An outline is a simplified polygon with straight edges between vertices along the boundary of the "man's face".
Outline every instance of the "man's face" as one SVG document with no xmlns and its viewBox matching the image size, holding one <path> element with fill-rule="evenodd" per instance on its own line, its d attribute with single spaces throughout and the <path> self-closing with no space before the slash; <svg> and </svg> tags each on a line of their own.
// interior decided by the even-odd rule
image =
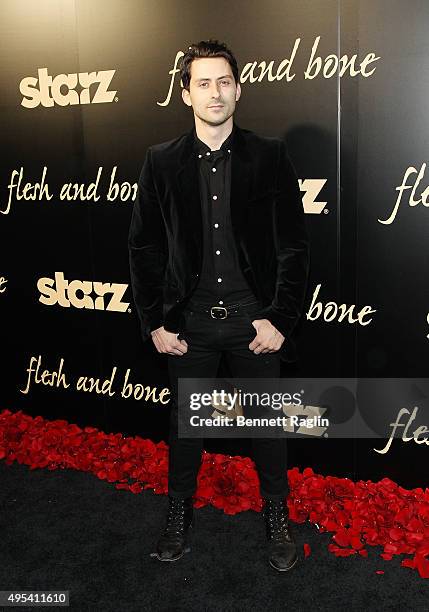
<svg viewBox="0 0 429 612">
<path fill-rule="evenodd" d="M 201 58 L 194 60 L 191 65 L 191 78 L 189 92 L 182 88 L 182 97 L 185 104 L 192 107 L 195 115 L 202 121 L 211 126 L 221 125 L 231 117 L 235 111 L 236 101 L 240 100 L 241 90 L 239 82 L 236 86 L 231 68 L 227 60 L 221 56 L 214 58 Z"/>
</svg>

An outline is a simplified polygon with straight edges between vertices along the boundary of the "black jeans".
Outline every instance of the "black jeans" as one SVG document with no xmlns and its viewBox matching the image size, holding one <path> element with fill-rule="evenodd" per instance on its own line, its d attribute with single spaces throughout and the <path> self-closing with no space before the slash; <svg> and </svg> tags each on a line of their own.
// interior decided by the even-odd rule
<svg viewBox="0 0 429 612">
<path fill-rule="evenodd" d="M 195 493 L 203 446 L 203 438 L 178 438 L 178 412 L 177 395 L 179 378 L 216 378 L 221 356 L 225 355 L 232 377 L 237 378 L 278 378 L 280 374 L 280 359 L 279 352 L 256 354 L 247 347 L 257 333 L 252 324 L 252 312 L 259 310 L 259 304 L 254 302 L 252 304 L 240 306 L 239 312 L 230 315 L 225 319 L 214 319 L 209 314 L 193 311 L 191 302 L 185 312 L 185 330 L 179 334 L 178 339 L 184 338 L 188 344 L 188 351 L 182 355 L 167 355 L 169 376 L 172 394 L 170 420 L 168 494 L 174 497 L 189 497 Z M 259 476 L 261 496 L 278 500 L 284 499 L 288 495 L 286 438 L 252 438 L 253 459 Z"/>
</svg>

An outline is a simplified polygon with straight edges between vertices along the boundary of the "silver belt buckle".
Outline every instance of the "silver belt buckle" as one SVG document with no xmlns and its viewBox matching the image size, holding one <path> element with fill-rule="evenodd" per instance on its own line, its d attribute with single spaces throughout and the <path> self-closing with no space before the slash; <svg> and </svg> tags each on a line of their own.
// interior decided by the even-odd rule
<svg viewBox="0 0 429 612">
<path fill-rule="evenodd" d="M 212 318 L 221 319 L 227 318 L 227 311 L 226 307 L 216 306 L 214 306 L 210 308 L 210 313 Z M 224 316 L 215 316 L 212 312 L 216 310 L 217 311 L 224 311 Z"/>
</svg>

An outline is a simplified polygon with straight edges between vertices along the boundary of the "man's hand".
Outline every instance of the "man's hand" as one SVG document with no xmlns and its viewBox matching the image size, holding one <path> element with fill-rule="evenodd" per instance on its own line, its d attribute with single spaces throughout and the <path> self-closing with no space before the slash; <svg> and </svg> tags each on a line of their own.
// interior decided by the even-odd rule
<svg viewBox="0 0 429 612">
<path fill-rule="evenodd" d="M 285 338 L 268 319 L 253 320 L 252 323 L 258 333 L 249 345 L 249 349 L 253 351 L 255 354 L 276 352 L 280 349 L 285 339 Z"/>
<path fill-rule="evenodd" d="M 183 339 L 179 341 L 177 338 L 179 334 L 169 332 L 162 326 L 151 332 L 152 338 L 156 348 L 159 353 L 166 353 L 174 355 L 182 355 L 188 351 L 188 343 Z"/>
</svg>

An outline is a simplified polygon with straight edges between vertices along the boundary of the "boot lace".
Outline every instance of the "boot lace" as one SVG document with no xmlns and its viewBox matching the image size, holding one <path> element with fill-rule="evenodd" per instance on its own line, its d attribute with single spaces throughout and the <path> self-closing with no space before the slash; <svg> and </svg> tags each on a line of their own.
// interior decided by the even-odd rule
<svg viewBox="0 0 429 612">
<path fill-rule="evenodd" d="M 174 534 L 178 532 L 182 532 L 184 529 L 185 519 L 184 521 L 185 509 L 184 500 L 177 498 L 171 498 L 167 518 L 167 524 L 165 530 L 165 534 Z"/>
<path fill-rule="evenodd" d="M 285 508 L 283 502 L 277 502 L 273 500 L 266 500 L 266 515 L 268 535 L 270 539 L 276 542 L 290 542 L 291 540 L 290 535 L 288 530 L 289 528 L 288 516 Z"/>
</svg>

